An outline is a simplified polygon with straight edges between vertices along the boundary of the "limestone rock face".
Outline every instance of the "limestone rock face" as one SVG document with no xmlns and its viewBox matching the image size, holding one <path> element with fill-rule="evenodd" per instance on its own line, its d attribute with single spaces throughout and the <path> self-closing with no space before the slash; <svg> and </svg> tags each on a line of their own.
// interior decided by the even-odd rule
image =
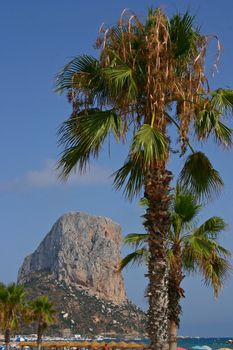
<svg viewBox="0 0 233 350">
<path fill-rule="evenodd" d="M 25 258 L 18 274 L 18 283 L 23 284 L 28 283 L 31 274 L 41 271 L 52 273 L 58 281 L 62 282 L 67 286 L 88 292 L 89 295 L 94 295 L 102 299 L 108 300 L 117 304 L 124 304 L 127 300 L 122 276 L 117 270 L 120 259 L 121 227 L 108 218 L 93 216 L 79 212 L 70 212 L 59 218 L 52 228 L 39 245 L 35 252 Z"/>
</svg>

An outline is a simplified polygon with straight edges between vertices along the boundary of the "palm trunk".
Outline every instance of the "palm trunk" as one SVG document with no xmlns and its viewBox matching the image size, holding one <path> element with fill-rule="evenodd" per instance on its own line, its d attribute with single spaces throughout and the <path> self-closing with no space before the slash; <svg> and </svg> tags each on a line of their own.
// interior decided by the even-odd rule
<svg viewBox="0 0 233 350">
<path fill-rule="evenodd" d="M 148 266 L 148 276 L 149 280 L 148 291 L 149 310 L 148 311 L 148 332 L 151 342 L 150 349 L 157 350 L 163 350 L 168 348 L 168 274 L 167 251 L 167 237 L 170 220 L 168 209 L 170 198 L 169 194 L 170 190 L 169 184 L 171 180 L 172 176 L 171 172 L 165 170 L 164 166 L 154 169 L 146 179 L 145 188 L 145 196 L 149 202 L 149 206 L 146 213 L 144 224 L 149 235 L 148 242 L 150 256 Z"/>
<path fill-rule="evenodd" d="M 6 328 L 5 333 L 5 349 L 8 350 L 10 349 L 10 328 Z"/>
<path fill-rule="evenodd" d="M 170 321 L 169 326 L 169 350 L 176 350 L 177 348 L 177 326 L 176 322 L 172 321 Z"/>
<path fill-rule="evenodd" d="M 37 338 L 37 344 L 38 350 L 41 350 L 42 348 L 42 328 L 40 323 L 40 321 L 38 325 Z"/>
<path fill-rule="evenodd" d="M 170 332 L 169 341 L 169 350 L 176 350 L 177 346 L 177 338 L 176 333 L 179 326 L 180 320 L 180 316 L 182 309 L 180 303 L 181 297 L 184 297 L 184 292 L 181 287 L 181 283 L 184 277 L 182 270 L 182 260 L 180 246 L 173 247 L 173 254 L 175 258 L 170 267 L 169 272 L 168 294 L 169 296 L 169 319 L 170 329 L 169 334 Z"/>
</svg>

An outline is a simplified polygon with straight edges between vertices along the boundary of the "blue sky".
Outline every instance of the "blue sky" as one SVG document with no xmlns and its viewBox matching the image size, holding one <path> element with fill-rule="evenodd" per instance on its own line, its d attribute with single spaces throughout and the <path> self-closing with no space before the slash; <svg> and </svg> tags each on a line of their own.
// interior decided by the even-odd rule
<svg viewBox="0 0 233 350">
<path fill-rule="evenodd" d="M 233 2 L 229 0 L 156 1 L 150 0 L 101 0 L 97 1 L 83 0 L 42 0 L 38 1 L 24 0 L 0 1 L 0 118 L 1 122 L 0 153 L 1 172 L 0 177 L 0 206 L 1 210 L 0 231 L 1 246 L 0 263 L 0 281 L 9 282 L 16 279 L 17 271 L 25 256 L 33 251 L 58 217 L 64 213 L 72 210 L 83 211 L 96 215 L 108 216 L 122 225 L 123 234 L 141 230 L 140 210 L 136 202 L 131 204 L 124 200 L 121 194 L 112 191 L 110 174 L 119 167 L 125 156 L 125 147 L 113 147 L 110 160 L 106 151 L 94 165 L 85 177 L 73 176 L 67 185 L 60 183 L 53 168 L 59 154 L 56 132 L 61 122 L 69 116 L 70 108 L 65 97 L 54 94 L 54 77 L 60 68 L 75 55 L 84 53 L 95 54 L 93 46 L 99 27 L 103 22 L 109 25 L 114 24 L 124 8 L 130 8 L 143 19 L 149 6 L 161 6 L 170 14 L 188 9 L 196 16 L 204 34 L 217 34 L 222 44 L 221 62 L 219 72 L 211 82 L 212 87 L 233 87 L 233 55 L 232 40 L 233 24 L 232 20 Z M 183 303 L 183 313 L 180 334 L 207 336 L 232 336 L 233 322 L 233 278 L 229 279 L 218 300 L 214 300 L 212 290 L 203 287 L 201 279 L 192 277 L 185 280 L 186 298 Z M 229 249 L 233 249 L 233 220 L 232 151 L 224 152 L 210 142 L 206 149 L 216 168 L 220 171 L 225 182 L 225 188 L 220 198 L 212 203 L 206 210 L 202 220 L 211 215 L 221 215 L 229 224 L 229 229 L 223 236 L 222 241 Z M 144 291 L 146 284 L 143 268 L 131 268 L 125 274 L 125 281 L 129 298 L 139 305 L 145 308 Z M 209 59 L 211 63 L 214 59 L 213 54 L 214 44 L 211 44 Z M 170 167 L 178 173 L 179 166 L 174 160 Z"/>
</svg>

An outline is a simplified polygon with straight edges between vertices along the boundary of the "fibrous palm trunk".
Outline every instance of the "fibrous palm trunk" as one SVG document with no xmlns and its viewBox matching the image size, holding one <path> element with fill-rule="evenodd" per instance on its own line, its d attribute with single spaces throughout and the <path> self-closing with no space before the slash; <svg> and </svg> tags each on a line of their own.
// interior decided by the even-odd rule
<svg viewBox="0 0 233 350">
<path fill-rule="evenodd" d="M 181 297 L 184 297 L 184 292 L 181 287 L 181 283 L 184 277 L 182 270 L 182 260 L 180 247 L 174 247 L 173 252 L 174 257 L 175 257 L 174 261 L 170 264 L 169 273 L 168 292 L 169 298 L 169 302 L 168 306 L 169 314 L 168 316 L 169 320 L 169 350 L 176 350 L 177 346 L 177 329 L 179 326 L 180 320 L 181 308 L 180 301 Z"/>
<path fill-rule="evenodd" d="M 37 336 L 37 344 L 38 350 L 41 350 L 42 346 L 42 327 L 40 323 L 40 321 L 38 325 Z"/>
<path fill-rule="evenodd" d="M 177 326 L 176 322 L 172 321 L 170 321 L 169 324 L 169 350 L 176 350 L 177 348 Z"/>
<path fill-rule="evenodd" d="M 10 349 L 10 328 L 7 327 L 5 331 L 5 349 L 8 350 Z"/>
<path fill-rule="evenodd" d="M 150 348 L 154 350 L 163 350 L 168 348 L 168 273 L 167 250 L 167 238 L 170 221 L 170 217 L 168 209 L 170 200 L 169 194 L 170 190 L 169 186 L 172 176 L 171 172 L 167 171 L 165 168 L 165 163 L 159 166 L 155 166 L 154 168 L 147 177 L 145 183 L 145 196 L 148 200 L 149 204 L 147 211 L 145 215 L 145 220 L 144 224 L 149 235 L 148 242 L 150 256 L 148 266 L 148 279 L 149 277 L 148 294 L 149 307 L 148 316 L 148 332 L 151 342 Z"/>
</svg>

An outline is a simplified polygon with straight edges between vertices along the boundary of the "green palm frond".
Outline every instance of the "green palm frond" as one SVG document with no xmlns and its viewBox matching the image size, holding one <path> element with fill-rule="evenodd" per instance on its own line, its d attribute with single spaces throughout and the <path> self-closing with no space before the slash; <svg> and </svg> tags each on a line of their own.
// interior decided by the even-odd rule
<svg viewBox="0 0 233 350">
<path fill-rule="evenodd" d="M 150 207 L 149 206 L 149 200 L 147 198 L 143 197 L 139 200 L 139 205 L 144 208 Z"/>
<path fill-rule="evenodd" d="M 114 178 L 113 185 L 116 190 L 118 190 L 124 187 L 123 193 L 127 199 L 132 200 L 134 196 L 139 195 L 144 185 L 144 178 L 145 180 L 143 169 L 143 163 L 140 158 L 136 158 L 138 159 L 133 161 L 130 159 L 126 160 L 126 161 L 122 167 L 118 169 L 115 173 L 113 173 Z"/>
<path fill-rule="evenodd" d="M 211 286 L 213 287 L 215 296 L 217 297 L 226 280 L 229 276 L 232 271 L 232 268 L 228 260 L 220 256 L 214 255 L 212 259 L 207 259 L 203 261 L 202 266 L 200 266 L 200 270 L 204 277 L 204 282 L 207 286 Z"/>
<path fill-rule="evenodd" d="M 145 25 L 145 32 L 149 32 L 155 25 L 155 18 L 156 10 L 154 8 L 150 7 L 148 9 Z"/>
<path fill-rule="evenodd" d="M 233 109 L 233 90 L 231 89 L 219 89 L 215 90 L 211 93 L 212 97 L 212 102 L 219 111 L 223 113 L 231 113 L 232 115 Z"/>
<path fill-rule="evenodd" d="M 204 153 L 200 152 L 196 152 L 191 154 L 186 161 L 182 170 L 179 177 L 179 182 L 182 187 L 186 190 L 196 195 L 197 197 L 210 199 L 214 194 L 218 194 L 220 190 L 223 186 L 223 182 L 218 171 L 214 169 L 211 163 Z"/>
<path fill-rule="evenodd" d="M 25 295 L 25 290 L 23 286 L 15 283 L 11 283 L 7 286 L 8 300 L 8 301 L 12 306 L 17 305 L 21 305 L 24 299 Z"/>
<path fill-rule="evenodd" d="M 219 244 L 218 239 L 219 233 L 225 229 L 226 225 L 223 219 L 218 217 L 212 217 L 205 222 L 199 227 L 194 230 L 192 234 L 184 236 L 183 240 L 185 244 L 184 246 L 182 260 L 183 258 L 183 266 L 187 272 L 193 272 L 199 270 L 202 275 L 203 275 L 205 284 L 213 286 L 215 296 L 217 296 L 226 278 L 231 271 L 229 259 L 231 255 L 231 252 Z"/>
<path fill-rule="evenodd" d="M 204 140 L 208 138 L 211 134 L 214 136 L 216 143 L 217 143 L 226 147 L 230 147 L 232 144 L 233 130 L 226 125 L 220 121 L 221 115 L 221 113 L 215 109 L 206 109 L 202 111 L 201 111 L 195 121 L 194 128 L 195 126 L 195 131 L 199 140 Z"/>
<path fill-rule="evenodd" d="M 185 245 L 183 250 L 182 253 L 182 264 L 183 270 L 187 272 L 188 273 L 195 273 L 197 270 L 196 262 L 196 258 L 195 251 L 189 245 Z"/>
<path fill-rule="evenodd" d="M 65 148 L 58 163 L 58 167 L 61 171 L 61 177 L 66 178 L 74 168 L 78 166 L 79 171 L 83 172 L 90 160 L 91 156 L 97 157 L 102 145 L 109 134 L 112 133 L 117 141 L 122 137 L 123 139 L 121 118 L 112 110 L 104 111 L 97 109 L 90 109 L 85 111 L 84 115 L 73 116 L 63 123 L 63 124 L 59 131 L 60 138 L 59 143 Z"/>
<path fill-rule="evenodd" d="M 147 241 L 148 237 L 148 234 L 144 233 L 133 233 L 126 235 L 123 240 L 124 244 L 131 245 L 136 249 Z"/>
<path fill-rule="evenodd" d="M 208 257 L 210 253 L 212 248 L 212 244 L 206 240 L 199 237 L 199 238 L 191 234 L 192 235 L 186 235 L 182 238 L 183 244 L 184 242 L 182 253 L 182 262 L 183 268 L 186 272 L 190 273 L 194 273 L 197 272 L 198 268 L 198 262 L 203 260 L 203 256 Z"/>
<path fill-rule="evenodd" d="M 172 249 L 170 248 L 168 248 L 167 253 L 167 258 L 169 263 L 169 267 L 172 263 L 173 265 L 174 258 L 174 254 Z"/>
<path fill-rule="evenodd" d="M 148 124 L 143 124 L 138 130 L 133 139 L 131 149 L 131 153 L 130 157 L 133 158 L 141 157 L 142 152 L 143 154 L 143 159 L 144 167 L 149 169 L 156 161 L 161 160 L 166 158 L 168 154 L 168 142 L 166 138 L 162 132 Z"/>
<path fill-rule="evenodd" d="M 14 317 L 10 322 L 10 328 L 13 330 L 17 329 L 19 324 L 19 320 L 18 319 Z"/>
<path fill-rule="evenodd" d="M 172 207 L 172 211 L 180 217 L 183 223 L 190 222 L 197 216 L 199 212 L 202 207 L 198 202 L 194 195 L 191 192 L 185 191 L 178 185 L 176 187 L 175 194 L 173 198 Z"/>
<path fill-rule="evenodd" d="M 125 163 L 119 170 L 114 173 L 114 185 L 116 189 L 124 188 L 124 192 L 125 196 L 131 199 L 136 195 L 139 194 L 144 184 L 144 179 L 146 174 L 150 171 L 151 167 L 155 164 L 155 162 L 166 158 L 168 153 L 168 143 L 166 139 L 162 133 L 158 129 L 154 128 L 147 124 L 143 124 L 139 129 L 135 135 L 132 142 L 129 156 Z"/>
<path fill-rule="evenodd" d="M 213 216 L 207 220 L 200 226 L 194 230 L 193 234 L 200 237 L 200 236 L 205 238 L 216 239 L 221 231 L 223 231 L 226 229 L 227 225 L 223 219 L 221 217 Z"/>
<path fill-rule="evenodd" d="M 190 255 L 190 256 L 194 256 L 194 258 L 197 262 L 197 258 L 201 256 L 207 256 L 209 255 L 211 251 L 213 246 L 211 241 L 204 238 L 196 235 L 190 234 L 191 235 L 186 235 L 183 239 L 184 242 L 187 250 Z"/>
<path fill-rule="evenodd" d="M 5 285 L 3 282 L 0 282 L 0 293 L 6 290 L 6 286 Z"/>
<path fill-rule="evenodd" d="M 98 82 L 97 79 L 99 76 L 100 68 L 98 60 L 92 56 L 86 55 L 77 56 L 66 65 L 63 68 L 58 74 L 56 78 L 56 92 L 62 92 L 65 90 L 79 87 L 78 80 L 78 75 L 85 75 L 89 77 L 89 81 L 94 78 L 93 85 Z"/>
<path fill-rule="evenodd" d="M 216 142 L 217 143 L 224 145 L 225 147 L 229 147 L 232 146 L 233 140 L 233 130 L 223 123 L 219 121 L 217 125 L 215 126 L 214 130 L 214 134 Z"/>
<path fill-rule="evenodd" d="M 220 245 L 217 241 L 213 239 L 213 242 L 214 250 L 216 253 L 218 255 L 226 258 L 226 259 L 231 257 L 231 251 L 227 249 Z"/>
<path fill-rule="evenodd" d="M 144 247 L 141 248 L 136 250 L 132 253 L 128 254 L 127 256 L 122 259 L 119 265 L 119 271 L 123 270 L 124 268 L 130 264 L 141 264 L 147 262 L 148 258 L 148 249 Z"/>
<path fill-rule="evenodd" d="M 31 308 L 33 315 L 33 319 L 47 324 L 47 325 L 53 322 L 54 322 L 54 316 L 56 312 L 54 308 L 54 304 L 53 303 L 49 301 L 49 299 L 47 295 L 42 295 L 31 301 L 30 302 L 29 304 Z"/>
<path fill-rule="evenodd" d="M 178 59 L 183 58 L 184 58 L 189 54 L 191 49 L 193 48 L 194 40 L 197 38 L 198 34 L 198 30 L 193 28 L 194 26 L 194 16 L 191 16 L 187 11 L 184 15 L 178 14 L 172 17 L 170 21 L 170 38 L 173 45 L 173 47 L 174 57 Z"/>
<path fill-rule="evenodd" d="M 21 318 L 23 314 L 23 310 L 25 306 L 25 291 L 23 286 L 15 283 L 11 283 L 6 286 L 2 285 L 0 289 L 0 312 L 1 326 L 2 330 L 6 330 L 6 328 L 14 329 L 18 327 L 20 316 Z"/>
<path fill-rule="evenodd" d="M 104 69 L 104 73 L 110 87 L 110 91 L 113 90 L 113 95 L 122 94 L 127 94 L 130 99 L 132 99 L 136 98 L 137 94 L 137 86 L 135 80 L 134 81 L 132 70 L 127 64 L 121 63 L 121 64 L 113 66 L 113 67 L 106 68 Z"/>
</svg>

